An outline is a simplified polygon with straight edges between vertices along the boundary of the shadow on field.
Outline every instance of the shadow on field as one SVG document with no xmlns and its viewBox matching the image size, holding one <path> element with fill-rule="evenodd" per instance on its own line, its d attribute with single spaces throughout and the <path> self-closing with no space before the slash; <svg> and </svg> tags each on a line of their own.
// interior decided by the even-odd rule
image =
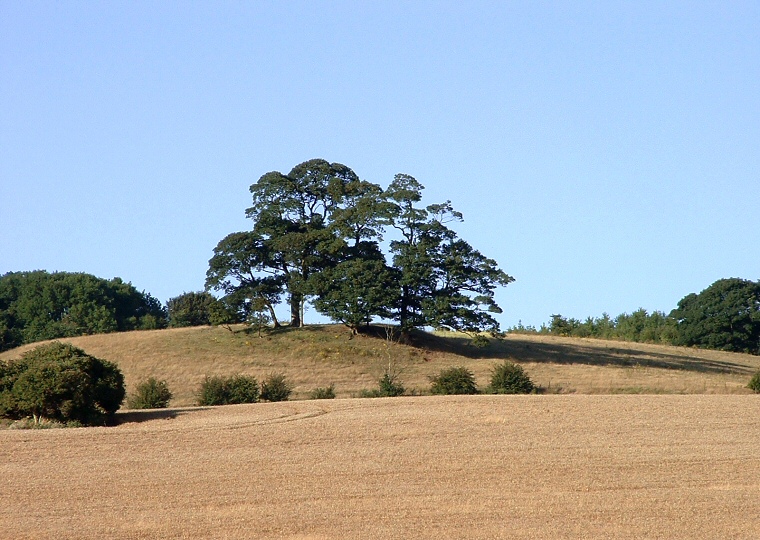
<svg viewBox="0 0 760 540">
<path fill-rule="evenodd" d="M 592 346 L 588 345 L 581 341 L 577 343 L 569 343 L 562 341 L 537 341 L 511 334 L 507 339 L 501 340 L 492 339 L 486 347 L 479 348 L 470 344 L 468 338 L 428 335 L 419 341 L 418 346 L 430 350 L 450 353 L 474 359 L 488 358 L 507 359 L 519 362 L 597 365 L 595 366 L 646 367 L 707 373 L 727 373 L 746 374 L 756 371 L 752 367 L 728 361 L 694 357 L 684 354 L 651 351 L 638 349 L 623 342 L 611 341 L 600 341 Z"/>
<path fill-rule="evenodd" d="M 191 408 L 153 409 L 143 410 L 132 410 L 115 413 L 115 425 L 119 425 L 129 423 L 138 423 L 156 420 L 170 420 L 183 415 L 206 410 L 206 407 L 193 407 Z"/>
</svg>

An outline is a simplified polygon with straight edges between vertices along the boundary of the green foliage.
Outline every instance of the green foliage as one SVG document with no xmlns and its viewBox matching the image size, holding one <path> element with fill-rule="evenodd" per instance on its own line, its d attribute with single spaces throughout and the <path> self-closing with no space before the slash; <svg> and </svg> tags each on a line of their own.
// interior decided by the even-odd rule
<svg viewBox="0 0 760 540">
<path fill-rule="evenodd" d="M 200 386 L 197 397 L 199 406 L 227 405 L 232 404 L 255 403 L 259 401 L 260 395 L 258 381 L 253 377 L 238 375 L 233 377 L 210 376 L 205 377 Z"/>
<path fill-rule="evenodd" d="M 212 307 L 217 301 L 212 295 L 207 292 L 189 292 L 167 300 L 167 306 L 168 318 L 170 327 L 183 327 L 211 325 L 211 317 Z"/>
<path fill-rule="evenodd" d="M 401 396 L 407 391 L 401 382 L 397 373 L 389 367 L 379 379 L 377 388 L 361 390 L 360 397 L 365 398 L 396 397 Z"/>
<path fill-rule="evenodd" d="M 436 376 L 430 378 L 431 384 L 431 393 L 448 395 L 449 394 L 478 394 L 477 386 L 474 378 L 474 374 L 468 369 L 464 367 L 452 367 L 443 370 Z"/>
<path fill-rule="evenodd" d="M 502 363 L 495 365 L 492 371 L 489 390 L 493 393 L 500 394 L 527 394 L 533 392 L 535 388 L 534 384 L 521 366 L 512 362 L 506 361 Z"/>
<path fill-rule="evenodd" d="M 533 327 L 525 327 L 520 324 L 508 331 L 516 333 L 546 333 L 557 336 L 623 340 L 627 341 L 670 344 L 674 342 L 676 334 L 676 321 L 662 312 L 656 311 L 650 314 L 645 309 L 641 308 L 631 314 L 624 313 L 613 319 L 605 312 L 600 318 L 588 317 L 583 321 L 573 318 L 566 318 L 558 314 L 553 314 L 548 325 L 542 325 L 541 329 L 537 330 Z"/>
<path fill-rule="evenodd" d="M 760 281 L 756 282 L 735 278 L 719 280 L 698 294 L 690 294 L 683 298 L 670 316 L 677 321 L 677 343 L 686 346 L 694 346 L 738 352 L 760 354 Z"/>
<path fill-rule="evenodd" d="M 753 391 L 755 393 L 760 393 L 760 371 L 757 371 L 750 380 L 747 387 Z"/>
<path fill-rule="evenodd" d="M 127 407 L 130 409 L 145 409 L 166 408 L 169 402 L 173 396 L 167 385 L 166 381 L 160 381 L 151 376 L 149 379 L 138 384 L 134 393 L 127 398 Z"/>
<path fill-rule="evenodd" d="M 378 383 L 380 397 L 395 397 L 403 395 L 406 390 L 400 381 L 397 374 L 387 370 L 379 380 Z"/>
<path fill-rule="evenodd" d="M 274 373 L 268 376 L 262 383 L 261 388 L 261 399 L 272 402 L 287 401 L 293 389 L 286 379 L 285 375 Z"/>
<path fill-rule="evenodd" d="M 166 314 L 159 301 L 149 294 L 137 291 L 132 285 L 117 278 L 108 281 L 85 273 L 76 273 L 35 271 L 10 273 L 0 276 L 0 350 L 9 349 L 23 344 L 44 340 L 90 334 L 139 329 L 160 328 L 166 326 Z"/>
<path fill-rule="evenodd" d="M 376 317 L 398 321 L 405 338 L 413 328 L 428 326 L 469 332 L 498 331 L 498 324 L 493 315 L 502 312 L 494 299 L 495 288 L 514 281 L 495 264 L 459 237 L 447 224 L 463 218 L 448 202 L 418 208 L 423 186 L 410 176 L 398 174 L 385 192 L 379 185 L 360 180 L 348 166 L 315 159 L 297 165 L 287 175 L 276 171 L 265 174 L 250 188 L 253 204 L 245 213 L 254 222 L 253 231 L 230 234 L 218 244 L 209 263 L 206 288 L 224 291 L 227 297 L 237 297 L 237 306 L 250 306 L 255 298 L 265 299 L 276 326 L 273 307 L 286 292 L 290 306 L 290 325 L 301 326 L 305 301 L 310 298 L 318 311 L 356 330 Z M 390 226 L 397 236 L 388 243 L 393 266 L 389 267 L 380 248 L 385 230 Z"/>
<path fill-rule="evenodd" d="M 430 205 L 422 209 L 416 205 L 421 199 L 422 185 L 409 175 L 398 174 L 386 192 L 389 202 L 389 223 L 400 233 L 401 239 L 390 242 L 394 266 L 400 273 L 401 294 L 396 317 L 405 335 L 413 328 L 425 326 L 475 333 L 486 330 L 498 332 L 499 326 L 493 314 L 502 313 L 494 298 L 496 286 L 505 286 L 515 280 L 499 269 L 495 261 L 484 256 L 457 235 L 447 224 L 463 220 L 462 214 L 454 210 L 449 202 Z"/>
<path fill-rule="evenodd" d="M 387 266 L 381 257 L 371 259 L 355 258 L 339 263 L 333 268 L 325 270 L 312 279 L 312 289 L 317 295 L 314 301 L 315 309 L 333 320 L 344 324 L 356 332 L 361 325 L 367 325 L 376 317 L 390 318 L 392 307 L 396 304 L 398 297 L 398 277 L 395 271 Z"/>
<path fill-rule="evenodd" d="M 316 400 L 319 399 L 335 399 L 336 395 L 335 392 L 335 388 L 332 383 L 329 387 L 318 387 L 311 391 L 310 395 L 310 399 Z"/>
<path fill-rule="evenodd" d="M 10 418 L 20 418 L 32 416 L 36 422 L 46 419 L 65 423 L 78 422 L 84 425 L 101 424 L 108 420 L 119 408 L 125 396 L 124 378 L 115 364 L 98 359 L 71 345 L 56 342 L 42 345 L 25 353 L 19 360 L 0 366 L 0 414 Z"/>
</svg>

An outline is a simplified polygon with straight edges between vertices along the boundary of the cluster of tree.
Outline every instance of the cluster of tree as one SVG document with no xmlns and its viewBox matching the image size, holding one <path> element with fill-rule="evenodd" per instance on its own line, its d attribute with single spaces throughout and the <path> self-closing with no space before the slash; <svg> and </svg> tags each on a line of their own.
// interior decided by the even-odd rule
<svg viewBox="0 0 760 540">
<path fill-rule="evenodd" d="M 665 314 L 659 311 L 648 313 L 646 309 L 641 308 L 630 314 L 624 313 L 614 318 L 605 313 L 599 318 L 589 317 L 582 321 L 575 318 L 567 318 L 558 314 L 552 315 L 550 322 L 541 326 L 538 330 L 519 325 L 509 330 L 516 332 L 532 332 L 571 337 L 588 337 L 602 339 L 619 340 L 654 343 L 672 343 L 676 334 L 676 322 Z"/>
<path fill-rule="evenodd" d="M 519 325 L 509 330 L 518 333 L 543 333 L 562 336 L 587 337 L 690 346 L 756 354 L 760 354 L 760 283 L 738 278 L 720 279 L 698 294 L 692 293 L 680 300 L 676 308 L 667 314 L 657 311 L 650 314 L 642 308 L 629 315 L 624 313 L 613 319 L 606 314 L 599 318 L 588 317 L 585 321 L 553 314 L 550 322 L 539 329 Z"/>
<path fill-rule="evenodd" d="M 65 423 L 73 422 L 83 425 L 104 424 L 118 410 L 125 396 L 124 377 L 115 364 L 94 357 L 71 345 L 58 342 L 52 342 L 28 351 L 17 360 L 9 362 L 0 362 L 0 417 L 19 419 L 31 417 L 37 425 L 44 419 Z"/>
<path fill-rule="evenodd" d="M 157 299 L 118 278 L 107 280 L 83 273 L 34 271 L 30 272 L 12 272 L 0 276 L 0 351 L 36 341 L 81 335 L 119 331 L 160 328 L 166 326 L 166 310 Z"/>
<path fill-rule="evenodd" d="M 208 267 L 206 289 L 220 291 L 229 314 L 246 319 L 266 315 L 276 327 L 279 323 L 274 309 L 286 295 L 290 310 L 290 326 L 302 326 L 304 305 L 309 300 L 317 311 L 356 330 L 376 318 L 397 321 L 405 338 L 414 327 L 444 328 L 467 332 L 498 331 L 499 325 L 493 315 L 502 311 L 494 300 L 495 289 L 514 281 L 495 263 L 459 237 L 450 226 L 463 218 L 448 202 L 421 206 L 423 186 L 409 175 L 398 174 L 387 188 L 362 180 L 347 166 L 315 158 L 296 166 L 288 174 L 269 172 L 250 187 L 253 203 L 246 213 L 253 222 L 252 230 L 228 235 L 217 244 Z M 385 233 L 392 232 L 392 238 L 384 242 Z"/>
</svg>

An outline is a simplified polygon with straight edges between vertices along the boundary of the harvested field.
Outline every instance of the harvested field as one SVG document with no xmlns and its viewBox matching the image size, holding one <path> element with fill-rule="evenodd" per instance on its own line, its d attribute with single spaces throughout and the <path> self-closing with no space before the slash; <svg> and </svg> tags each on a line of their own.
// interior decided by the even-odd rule
<svg viewBox="0 0 760 540">
<path fill-rule="evenodd" d="M 426 397 L 287 402 L 211 408 L 119 413 L 123 424 L 112 428 L 0 431 L 0 538 L 43 539 L 444 538 L 613 538 L 754 539 L 760 535 L 760 398 L 746 395 L 537 395 L 513 396 Z"/>
</svg>

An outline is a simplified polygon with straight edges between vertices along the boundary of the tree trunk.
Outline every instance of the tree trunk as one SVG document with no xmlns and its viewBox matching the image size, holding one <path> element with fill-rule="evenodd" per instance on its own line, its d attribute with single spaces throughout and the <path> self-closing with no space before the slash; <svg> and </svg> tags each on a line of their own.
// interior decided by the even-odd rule
<svg viewBox="0 0 760 540">
<path fill-rule="evenodd" d="M 280 324 L 276 316 L 275 310 L 274 309 L 271 303 L 267 303 L 267 307 L 270 313 L 274 328 L 280 328 Z"/>
<path fill-rule="evenodd" d="M 292 327 L 302 327 L 301 312 L 302 295 L 293 293 L 290 297 L 291 318 L 290 325 Z"/>
</svg>

